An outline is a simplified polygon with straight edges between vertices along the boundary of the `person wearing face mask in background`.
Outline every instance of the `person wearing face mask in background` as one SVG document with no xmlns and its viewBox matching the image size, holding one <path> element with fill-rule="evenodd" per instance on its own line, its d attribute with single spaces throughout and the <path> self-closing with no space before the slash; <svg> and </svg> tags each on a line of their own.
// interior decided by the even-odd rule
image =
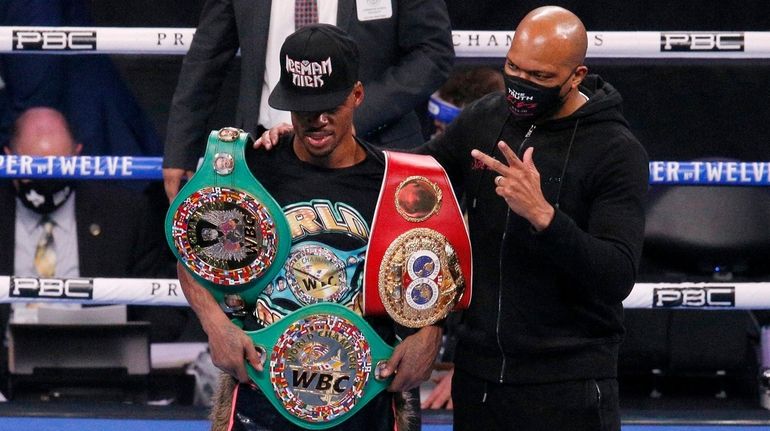
<svg viewBox="0 0 770 431">
<path fill-rule="evenodd" d="M 446 128 L 460 113 L 464 107 L 492 92 L 501 91 L 505 88 L 502 75 L 499 69 L 488 66 L 466 65 L 458 65 L 453 68 L 447 80 L 429 99 L 427 111 L 428 115 L 433 121 L 434 130 L 431 139 L 439 136 Z"/>
<path fill-rule="evenodd" d="M 174 277 L 174 259 L 167 251 L 163 241 L 163 222 L 150 216 L 147 198 L 140 192 L 92 180 L 82 181 L 34 179 L 12 179 L 0 183 L 0 236 L 7 246 L 0 248 L 0 275 L 67 278 L 78 277 Z M 83 146 L 74 140 L 67 121 L 61 113 L 51 108 L 35 107 L 24 111 L 15 122 L 11 141 L 4 148 L 4 155 L 55 156 L 79 156 Z M 150 320 L 153 325 L 152 336 L 175 331 L 186 324 L 187 314 L 182 307 L 137 307 L 128 308 L 130 320 Z M 44 308 L 27 307 L 21 303 L 14 305 L 14 315 L 22 320 L 35 321 L 38 312 L 44 312 Z M 10 311 L 9 304 L 0 304 L 0 334 L 4 334 Z M 146 308 L 169 309 L 159 318 L 145 317 Z M 7 355 L 0 351 L 0 363 L 4 372 Z M 3 386 L 7 381 L 0 378 Z"/>
<path fill-rule="evenodd" d="M 617 90 L 596 75 L 590 75 L 583 63 L 587 46 L 586 30 L 579 18 L 564 8 L 550 6 L 533 10 L 519 23 L 503 68 L 506 91 L 489 95 L 464 108 L 444 133 L 418 150 L 433 156 L 445 167 L 455 188 L 466 204 L 474 261 L 474 296 L 460 323 L 452 388 L 456 430 L 620 430 L 616 374 L 618 350 L 623 335 L 622 302 L 634 285 L 643 242 L 645 197 L 648 179 L 648 159 L 644 149 L 629 130 L 620 108 L 622 100 Z"/>
</svg>

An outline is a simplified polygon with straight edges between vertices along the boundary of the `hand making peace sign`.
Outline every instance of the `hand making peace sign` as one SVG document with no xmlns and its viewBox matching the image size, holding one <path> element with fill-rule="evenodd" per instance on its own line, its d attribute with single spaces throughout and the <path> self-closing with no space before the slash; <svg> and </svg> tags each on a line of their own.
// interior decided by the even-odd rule
<svg viewBox="0 0 770 431">
<path fill-rule="evenodd" d="M 495 191 L 499 196 L 503 197 L 512 211 L 522 217 L 528 220 L 537 231 L 541 231 L 550 225 L 555 213 L 554 207 L 545 199 L 541 188 L 540 175 L 533 162 L 532 158 L 534 147 L 527 148 L 523 155 L 523 160 L 519 159 L 510 147 L 505 142 L 499 141 L 498 147 L 506 159 L 506 164 L 476 149 L 470 151 L 473 157 L 483 163 L 490 169 L 498 173 L 494 180 L 496 187 Z"/>
</svg>

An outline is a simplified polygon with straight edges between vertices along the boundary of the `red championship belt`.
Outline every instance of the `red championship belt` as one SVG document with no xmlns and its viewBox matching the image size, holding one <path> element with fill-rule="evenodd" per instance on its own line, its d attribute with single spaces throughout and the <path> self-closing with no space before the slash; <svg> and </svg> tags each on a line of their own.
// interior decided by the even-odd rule
<svg viewBox="0 0 770 431">
<path fill-rule="evenodd" d="M 470 241 L 460 208 L 448 178 L 442 167 L 431 156 L 385 151 L 386 169 L 371 231 L 365 265 L 363 315 L 387 315 L 406 327 L 422 327 L 443 319 L 452 310 L 466 309 L 470 305 L 472 273 Z"/>
</svg>

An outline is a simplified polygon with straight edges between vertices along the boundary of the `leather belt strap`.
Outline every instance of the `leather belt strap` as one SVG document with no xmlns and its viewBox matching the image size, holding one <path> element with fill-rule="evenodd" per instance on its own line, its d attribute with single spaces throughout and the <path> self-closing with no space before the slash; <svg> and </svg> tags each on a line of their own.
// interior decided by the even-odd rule
<svg viewBox="0 0 770 431">
<path fill-rule="evenodd" d="M 214 297 L 232 311 L 236 312 L 255 302 L 258 295 L 277 273 L 286 259 L 291 245 L 289 226 L 279 205 L 249 171 L 245 158 L 245 148 L 251 136 L 236 128 L 224 128 L 210 133 L 202 165 L 171 203 L 165 222 L 167 242 L 178 259 Z"/>
<path fill-rule="evenodd" d="M 390 379 L 379 379 L 379 371 L 392 354 L 393 349 L 385 343 L 363 318 L 344 306 L 332 303 L 319 303 L 303 307 L 261 330 L 246 332 L 265 359 L 263 371 L 259 372 L 246 362 L 249 375 L 277 410 L 292 423 L 307 429 L 324 429 L 335 426 L 349 418 L 389 385 Z"/>
<path fill-rule="evenodd" d="M 466 309 L 471 301 L 472 259 L 469 237 L 459 206 L 446 173 L 436 160 L 429 156 L 385 151 L 386 169 L 373 223 L 365 262 L 364 315 L 389 315 L 397 322 L 408 327 L 420 327 L 432 324 L 444 318 L 452 309 Z"/>
</svg>

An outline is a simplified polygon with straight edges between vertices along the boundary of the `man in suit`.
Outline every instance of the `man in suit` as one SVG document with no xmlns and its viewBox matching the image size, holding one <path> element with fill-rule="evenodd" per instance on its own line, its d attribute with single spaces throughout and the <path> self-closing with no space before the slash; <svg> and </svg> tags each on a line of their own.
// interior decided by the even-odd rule
<svg viewBox="0 0 770 431">
<path fill-rule="evenodd" d="M 204 6 L 196 33 L 184 62 L 171 108 L 164 157 L 164 182 L 169 199 L 176 195 L 182 177 L 194 170 L 205 145 L 206 122 L 215 106 L 227 67 L 240 47 L 241 61 L 240 90 L 234 125 L 254 134 L 288 120 L 288 115 L 269 108 L 266 99 L 279 77 L 278 52 L 284 39 L 301 25 L 295 8 L 308 0 L 283 1 L 259 0 L 208 0 Z M 356 113 L 354 121 L 357 136 L 377 145 L 389 148 L 410 148 L 422 143 L 421 126 L 413 108 L 429 97 L 444 81 L 448 75 L 453 61 L 453 51 L 448 14 L 444 0 L 336 0 L 312 0 L 317 6 L 317 21 L 336 25 L 349 34 L 361 47 L 360 76 L 367 90 L 366 99 Z"/>
<path fill-rule="evenodd" d="M 143 194 L 116 186 L 89 181 L 78 182 L 54 180 L 20 179 L 0 183 L 0 238 L 6 239 L 6 245 L 14 245 L 0 248 L 0 275 L 43 277 L 171 277 L 173 273 L 173 261 L 166 252 L 163 242 L 162 222 L 151 217 L 147 200 Z M 38 107 L 23 112 L 16 122 L 9 146 L 4 147 L 5 155 L 54 156 L 76 156 L 81 152 L 82 146 L 74 140 L 64 116 L 54 109 Z M 189 313 L 185 308 L 170 307 L 158 317 L 159 307 L 129 307 L 129 317 L 133 320 L 152 320 L 155 338 L 173 338 L 173 332 L 186 324 Z M 4 332 L 10 309 L 6 303 L 0 307 L 0 335 Z M 41 247 L 41 239 L 45 239 L 47 223 L 50 221 L 51 247 Z"/>
</svg>

